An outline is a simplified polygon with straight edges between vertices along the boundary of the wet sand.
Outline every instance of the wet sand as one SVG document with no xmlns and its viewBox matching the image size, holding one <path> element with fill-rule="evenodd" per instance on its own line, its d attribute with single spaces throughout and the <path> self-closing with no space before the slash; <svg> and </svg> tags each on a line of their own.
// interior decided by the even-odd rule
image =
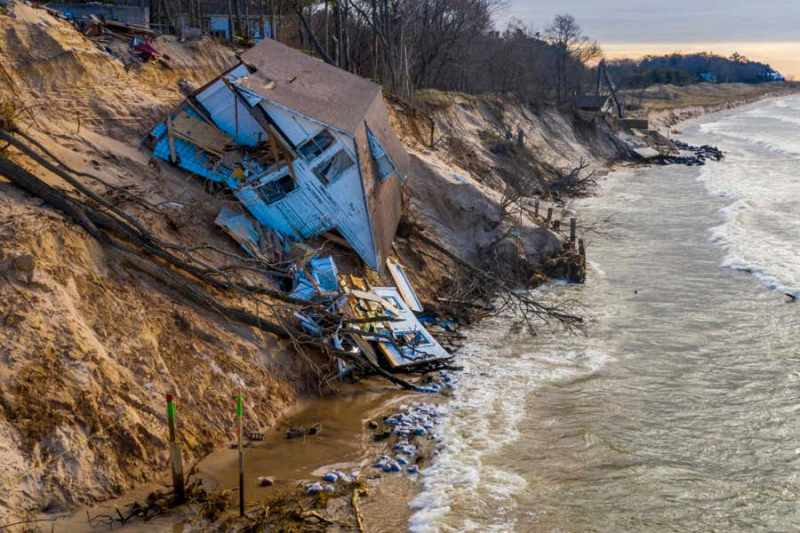
<svg viewBox="0 0 800 533">
<path fill-rule="evenodd" d="M 418 401 L 430 402 L 443 397 L 401 390 L 378 378 L 368 378 L 356 384 L 342 384 L 337 395 L 324 398 L 306 399 L 293 408 L 281 421 L 265 432 L 264 440 L 251 442 L 244 450 L 246 507 L 252 508 L 284 491 L 291 490 L 305 483 L 318 481 L 322 475 L 333 470 L 360 471 L 369 481 L 369 495 L 362 500 L 361 509 L 368 531 L 395 531 L 404 529 L 410 515 L 408 502 L 417 491 L 415 480 L 407 475 L 394 474 L 386 475 L 371 467 L 375 457 L 385 452 L 387 442 L 373 442 L 369 422 L 400 410 L 400 406 Z M 86 516 L 116 515 L 115 506 L 123 510 L 134 501 L 143 501 L 151 491 L 168 489 L 169 473 L 161 474 L 161 482 L 138 487 L 120 498 L 114 499 L 64 515 L 41 515 L 47 528 L 59 533 L 77 533 L 87 531 L 108 531 L 108 525 L 100 521 L 91 526 Z M 217 489 L 238 489 L 238 451 L 227 446 L 214 452 L 198 463 L 198 473 L 206 487 Z M 115 524 L 113 529 L 131 533 L 157 532 L 171 533 L 190 530 L 189 522 L 194 516 L 192 509 L 182 507 L 165 516 L 146 522 L 135 520 L 125 525 Z M 309 427 L 318 423 L 323 425 L 322 431 L 317 434 L 293 439 L 286 439 L 286 432 L 293 427 Z M 270 487 L 258 487 L 257 477 L 270 476 L 276 483 Z"/>
<path fill-rule="evenodd" d="M 335 469 L 348 471 L 360 469 L 364 461 L 381 446 L 371 442 L 368 422 L 391 410 L 394 406 L 407 400 L 413 394 L 398 389 L 379 379 L 369 379 L 355 385 L 344 385 L 337 396 L 303 401 L 288 414 L 285 419 L 267 432 L 264 441 L 252 442 L 245 451 L 245 487 L 255 486 L 258 476 L 269 476 L 275 479 L 274 489 L 258 489 L 263 491 L 286 488 L 302 480 L 318 479 L 321 475 Z M 199 470 L 203 479 L 220 488 L 238 488 L 238 452 L 234 449 L 223 449 L 212 454 L 200 463 Z M 286 432 L 293 427 L 308 428 L 318 423 L 324 426 L 319 434 L 290 439 L 286 439 Z"/>
</svg>

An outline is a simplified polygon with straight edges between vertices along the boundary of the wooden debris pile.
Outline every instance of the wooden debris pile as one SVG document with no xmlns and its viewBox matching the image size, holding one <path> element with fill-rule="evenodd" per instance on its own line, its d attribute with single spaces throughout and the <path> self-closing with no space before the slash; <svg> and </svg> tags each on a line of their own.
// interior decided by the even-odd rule
<svg viewBox="0 0 800 533">
<path fill-rule="evenodd" d="M 415 314 L 424 311 L 401 266 L 389 260 L 387 264 L 397 287 L 374 287 L 364 278 L 352 275 L 340 275 L 332 257 L 315 257 L 295 269 L 294 287 L 290 295 L 293 299 L 308 301 L 310 305 L 298 310 L 294 315 L 309 335 L 328 343 L 339 352 L 351 353 L 355 357 L 367 359 L 372 365 L 386 366 L 392 370 L 425 370 L 440 367 L 451 359 L 450 355 L 422 324 Z M 338 359 L 338 379 L 353 370 L 355 366 L 348 366 L 346 361 Z"/>
</svg>

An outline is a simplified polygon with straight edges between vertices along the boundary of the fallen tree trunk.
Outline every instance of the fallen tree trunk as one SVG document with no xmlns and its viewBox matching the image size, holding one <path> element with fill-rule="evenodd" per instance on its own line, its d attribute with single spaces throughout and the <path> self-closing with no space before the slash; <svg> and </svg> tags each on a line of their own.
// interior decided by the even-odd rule
<svg viewBox="0 0 800 533">
<path fill-rule="evenodd" d="M 57 167 L 38 154 L 33 150 L 10 134 L 0 129 L 0 138 L 21 151 L 36 162 L 66 181 L 72 186 L 85 195 L 99 204 L 108 209 L 116 215 L 122 218 L 135 227 L 144 234 L 148 234 L 147 230 L 135 219 L 85 186 L 62 169 Z"/>
<path fill-rule="evenodd" d="M 21 189 L 39 198 L 68 215 L 73 221 L 84 229 L 94 238 L 104 244 L 110 244 L 110 240 L 88 217 L 82 206 L 54 188 L 46 184 L 25 170 L 4 157 L 0 157 L 0 173 L 12 183 Z"/>
</svg>

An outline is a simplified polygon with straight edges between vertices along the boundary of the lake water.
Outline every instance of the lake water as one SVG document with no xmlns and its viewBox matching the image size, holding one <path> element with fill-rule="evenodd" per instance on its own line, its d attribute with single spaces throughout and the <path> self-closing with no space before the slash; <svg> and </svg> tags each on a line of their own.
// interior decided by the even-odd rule
<svg viewBox="0 0 800 533">
<path fill-rule="evenodd" d="M 472 331 L 468 349 L 460 359 L 465 368 L 450 406 L 439 458 L 425 473 L 410 523 L 411 531 L 684 532 L 800 531 L 800 301 L 792 304 L 784 293 L 800 295 L 800 97 L 789 97 L 715 115 L 683 129 L 682 140 L 717 145 L 726 152 L 726 160 L 703 167 L 678 166 L 619 170 L 603 181 L 598 197 L 577 204 L 585 220 L 613 219 L 606 234 L 586 235 L 590 265 L 586 284 L 550 287 L 540 297 L 574 302 L 589 320 L 585 334 L 571 335 L 544 329 L 537 336 L 511 333 L 504 319 L 491 320 Z"/>
</svg>

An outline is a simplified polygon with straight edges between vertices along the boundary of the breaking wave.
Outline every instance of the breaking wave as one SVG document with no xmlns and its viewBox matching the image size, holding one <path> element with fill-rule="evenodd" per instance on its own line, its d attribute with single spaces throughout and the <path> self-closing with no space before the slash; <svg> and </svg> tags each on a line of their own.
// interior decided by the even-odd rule
<svg viewBox="0 0 800 533">
<path fill-rule="evenodd" d="M 711 230 L 711 240 L 726 250 L 723 267 L 750 273 L 768 287 L 800 297 L 800 204 L 800 98 L 788 98 L 780 100 L 762 103 L 745 113 L 733 114 L 700 126 L 699 130 L 704 142 L 718 145 L 729 154 L 723 164 L 705 166 L 698 178 L 710 193 L 732 200 L 730 204 L 721 210 L 725 222 Z"/>
<path fill-rule="evenodd" d="M 441 447 L 439 454 L 422 476 L 422 490 L 410 504 L 414 512 L 409 523 L 409 530 L 415 533 L 469 531 L 513 531 L 517 529 L 514 496 L 527 488 L 527 481 L 507 467 L 495 464 L 489 459 L 501 450 L 514 445 L 520 435 L 519 428 L 526 418 L 527 396 L 541 384 L 578 378 L 596 372 L 611 359 L 606 353 L 592 348 L 568 352 L 558 351 L 529 352 L 514 342 L 507 330 L 509 325 L 498 320 L 489 320 L 470 332 L 466 350 L 458 362 L 465 366 L 452 398 L 446 405 L 446 412 L 440 433 Z"/>
</svg>

